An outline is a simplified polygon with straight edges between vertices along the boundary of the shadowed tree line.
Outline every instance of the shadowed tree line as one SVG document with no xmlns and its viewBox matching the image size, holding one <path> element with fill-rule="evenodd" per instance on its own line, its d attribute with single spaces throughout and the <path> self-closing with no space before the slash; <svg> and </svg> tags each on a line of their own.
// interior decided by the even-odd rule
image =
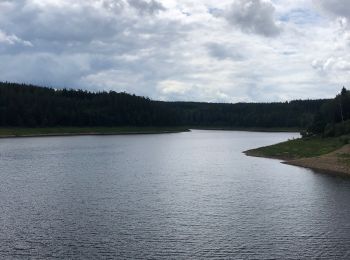
<svg viewBox="0 0 350 260">
<path fill-rule="evenodd" d="M 311 125 L 308 129 L 308 134 L 316 134 L 326 136 L 338 136 L 350 133 L 350 92 L 344 86 L 340 93 L 333 99 L 326 102 L 321 106 L 319 111 L 317 112 Z"/>
<path fill-rule="evenodd" d="M 175 126 L 198 127 L 230 127 L 234 128 L 247 127 L 262 127 L 266 128 L 287 127 L 310 128 L 315 127 L 318 117 L 323 117 L 322 109 L 326 106 L 338 106 L 331 100 L 298 100 L 287 102 L 265 103 L 239 103 L 235 104 L 219 103 L 177 102 L 169 102 L 153 101 L 148 98 L 122 93 L 112 92 L 100 92 L 96 93 L 80 90 L 47 88 L 30 85 L 2 82 L 0 86 L 0 126 L 31 127 L 74 126 Z M 350 117 L 349 107 L 345 100 L 349 95 L 347 91 L 346 98 L 341 96 L 337 99 L 344 98 L 342 102 L 344 120 Z M 327 126 L 322 123 L 322 127 Z"/>
</svg>

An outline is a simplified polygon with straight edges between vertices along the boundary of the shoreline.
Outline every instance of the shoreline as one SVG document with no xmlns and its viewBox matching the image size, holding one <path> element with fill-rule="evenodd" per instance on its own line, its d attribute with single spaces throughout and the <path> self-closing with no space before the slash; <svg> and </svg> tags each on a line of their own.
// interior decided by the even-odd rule
<svg viewBox="0 0 350 260">
<path fill-rule="evenodd" d="M 284 164 L 310 169 L 315 171 L 319 173 L 342 176 L 346 177 L 350 177 L 350 145 L 346 144 L 335 150 L 318 156 L 296 158 L 292 158 L 288 156 L 278 155 L 275 156 L 262 154 L 261 148 L 245 151 L 243 153 L 248 156 L 280 160 Z M 262 148 L 268 148 L 267 146 Z"/>
<path fill-rule="evenodd" d="M 107 128 L 109 127 L 101 128 L 79 128 L 69 127 L 67 128 L 63 127 L 61 128 L 0 128 L 0 139 L 9 138 L 17 138 L 50 137 L 57 137 L 64 136 L 62 137 L 75 136 L 101 136 L 124 135 L 135 135 L 158 134 L 168 134 L 185 132 L 189 132 L 191 129 L 183 128 L 161 128 L 163 127 L 155 128 L 157 127 L 149 128 L 123 127 L 119 128 L 117 127 Z"/>
<path fill-rule="evenodd" d="M 350 173 L 348 172 L 339 171 L 332 169 L 328 169 L 317 167 L 313 167 L 305 164 L 305 165 L 301 163 L 285 162 L 283 160 L 282 164 L 284 164 L 292 166 L 306 169 L 311 170 L 316 173 L 319 174 L 324 174 L 334 176 L 336 176 L 350 178 Z"/>
<path fill-rule="evenodd" d="M 34 128 L 14 128 L 0 127 L 0 139 L 5 138 L 15 138 L 38 137 L 48 137 L 71 136 L 87 136 L 120 135 L 156 134 L 169 134 L 174 133 L 189 132 L 192 130 L 202 130 L 225 131 L 236 131 L 259 132 L 297 132 L 297 129 L 291 128 L 246 128 L 204 127 L 156 127 L 56 127 Z"/>
<path fill-rule="evenodd" d="M 171 134 L 176 133 L 189 132 L 190 130 L 188 131 L 171 131 L 151 132 L 133 132 L 113 133 L 63 133 L 47 134 L 43 134 L 23 135 L 0 135 L 0 139 L 11 138 L 20 138 L 49 137 L 59 137 L 80 136 L 105 136 L 126 135 L 145 135 L 166 134 Z"/>
<path fill-rule="evenodd" d="M 308 158 L 303 158 L 294 160 L 286 161 L 285 164 L 302 167 L 312 169 L 317 171 L 328 172 L 332 174 L 339 174 L 344 175 L 350 177 L 350 163 L 348 157 L 350 153 L 350 145 L 344 145 L 343 147 L 335 151 L 321 156 Z"/>
</svg>

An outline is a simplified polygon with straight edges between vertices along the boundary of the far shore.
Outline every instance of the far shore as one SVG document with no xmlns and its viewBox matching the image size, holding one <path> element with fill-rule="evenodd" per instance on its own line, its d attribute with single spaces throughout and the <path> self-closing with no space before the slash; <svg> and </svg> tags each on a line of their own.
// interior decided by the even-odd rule
<svg viewBox="0 0 350 260">
<path fill-rule="evenodd" d="M 191 130 L 185 128 L 181 128 L 173 127 L 175 128 L 165 127 L 49 127 L 47 128 L 0 128 L 0 138 L 11 138 L 38 137 L 46 137 L 69 136 L 93 136 L 122 135 L 129 135 L 152 134 L 165 134 L 187 132 Z"/>
<path fill-rule="evenodd" d="M 293 140 L 270 146 L 263 147 L 246 151 L 244 153 L 249 156 L 260 157 L 280 160 L 286 164 L 315 170 L 315 171 L 323 173 L 340 175 L 350 177 L 350 144 L 344 144 L 342 139 L 333 138 L 331 139 L 318 139 L 309 141 L 301 139 Z M 308 144 L 309 144 L 309 150 L 305 151 Z"/>
<path fill-rule="evenodd" d="M 187 132 L 191 131 L 191 129 L 196 130 L 207 130 L 230 131 L 239 131 L 262 132 L 298 132 L 298 129 L 294 128 L 240 128 L 218 127 L 55 127 L 33 128 L 9 127 L 0 127 L 0 138 L 33 137 L 44 137 L 67 136 L 75 136 L 98 135 L 127 135 L 150 134 L 165 134 Z"/>
</svg>

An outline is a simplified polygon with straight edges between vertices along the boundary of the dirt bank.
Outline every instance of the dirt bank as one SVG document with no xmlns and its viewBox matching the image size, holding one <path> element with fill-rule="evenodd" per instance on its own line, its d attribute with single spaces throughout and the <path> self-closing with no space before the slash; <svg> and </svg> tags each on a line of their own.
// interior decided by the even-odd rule
<svg viewBox="0 0 350 260">
<path fill-rule="evenodd" d="M 336 173 L 345 174 L 350 176 L 350 145 L 346 145 L 341 148 L 335 151 L 325 155 L 315 157 L 290 160 L 285 161 L 286 164 L 314 169 L 324 171 L 328 171 L 331 173 Z"/>
</svg>

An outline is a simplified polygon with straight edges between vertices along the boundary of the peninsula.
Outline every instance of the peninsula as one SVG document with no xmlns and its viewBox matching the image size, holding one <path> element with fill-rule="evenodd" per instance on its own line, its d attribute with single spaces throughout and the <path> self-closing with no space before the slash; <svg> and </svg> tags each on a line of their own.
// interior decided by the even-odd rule
<svg viewBox="0 0 350 260">
<path fill-rule="evenodd" d="M 286 163 L 292 165 L 310 168 L 318 170 L 343 174 L 350 175 L 350 92 L 343 88 L 340 94 L 333 99 L 323 104 L 306 131 L 302 131 L 302 138 L 289 141 L 273 145 L 245 151 L 245 155 L 278 159 L 282 160 Z"/>
</svg>

